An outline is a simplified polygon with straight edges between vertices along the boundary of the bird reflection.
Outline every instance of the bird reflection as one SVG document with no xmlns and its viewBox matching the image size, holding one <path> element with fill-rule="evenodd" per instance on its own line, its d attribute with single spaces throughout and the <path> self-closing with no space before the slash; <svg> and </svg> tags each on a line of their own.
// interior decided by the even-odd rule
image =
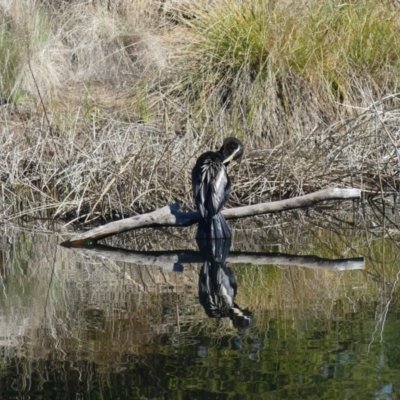
<svg viewBox="0 0 400 400">
<path fill-rule="evenodd" d="M 204 308 L 207 315 L 211 318 L 222 318 L 229 317 L 232 321 L 235 328 L 242 329 L 248 328 L 252 325 L 253 319 L 252 314 L 249 310 L 240 308 L 234 301 L 237 291 L 237 283 L 233 272 L 226 262 L 227 257 L 231 246 L 231 239 L 210 239 L 208 240 L 197 240 L 197 243 L 204 259 L 204 262 L 199 275 L 199 302 Z"/>
<path fill-rule="evenodd" d="M 224 140 L 221 150 L 216 152 L 210 151 L 203 153 L 198 159 L 195 166 L 192 171 L 192 178 L 193 194 L 197 208 L 201 215 L 198 227 L 197 239 L 218 239 L 231 237 L 231 231 L 224 217 L 220 212 L 228 200 L 231 189 L 231 182 L 227 172 L 226 168 L 232 160 L 237 160 L 243 155 L 244 149 L 243 144 L 237 138 L 229 137 Z"/>
</svg>

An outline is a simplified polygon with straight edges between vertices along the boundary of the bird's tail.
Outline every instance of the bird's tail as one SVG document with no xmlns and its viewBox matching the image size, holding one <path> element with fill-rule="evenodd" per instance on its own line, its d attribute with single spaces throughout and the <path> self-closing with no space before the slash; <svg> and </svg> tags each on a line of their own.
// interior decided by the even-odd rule
<svg viewBox="0 0 400 400">
<path fill-rule="evenodd" d="M 208 239 L 227 239 L 231 238 L 231 231 L 223 215 L 219 212 L 211 218 L 202 219 L 199 221 L 197 234 L 195 238 L 199 240 Z"/>
</svg>

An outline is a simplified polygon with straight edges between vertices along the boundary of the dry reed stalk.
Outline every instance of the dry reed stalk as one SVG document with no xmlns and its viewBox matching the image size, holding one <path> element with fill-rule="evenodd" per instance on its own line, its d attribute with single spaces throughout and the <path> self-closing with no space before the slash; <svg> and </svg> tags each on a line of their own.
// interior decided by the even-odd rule
<svg viewBox="0 0 400 400">
<path fill-rule="evenodd" d="M 106 220 L 148 211 L 169 203 L 172 198 L 184 205 L 184 209 L 192 209 L 189 171 L 200 151 L 192 147 L 190 137 L 184 136 L 168 140 L 160 133 L 149 134 L 145 125 L 122 125 L 115 121 L 98 130 L 91 138 L 71 136 L 54 137 L 37 129 L 25 137 L 10 129 L 4 129 L 0 137 L 2 153 L 0 168 L 5 203 L 26 202 L 23 210 L 10 212 L 10 208 L 6 206 L 8 219 L 25 215 L 36 216 L 38 210 L 51 210 L 47 217 L 74 219 L 94 217 Z M 229 170 L 234 184 L 230 205 L 253 204 L 270 199 L 289 198 L 328 186 L 359 187 L 366 191 L 378 191 L 382 189 L 385 193 L 395 193 L 398 187 L 398 166 L 397 149 L 392 145 L 398 138 L 397 111 L 378 113 L 372 109 L 368 110 L 358 118 L 335 125 L 325 132 L 315 132 L 299 143 L 288 142 L 273 149 L 257 150 L 247 149 L 246 155 L 240 166 L 234 166 Z M 171 187 L 170 178 L 175 183 Z M 374 159 L 369 154 L 377 155 Z"/>
</svg>

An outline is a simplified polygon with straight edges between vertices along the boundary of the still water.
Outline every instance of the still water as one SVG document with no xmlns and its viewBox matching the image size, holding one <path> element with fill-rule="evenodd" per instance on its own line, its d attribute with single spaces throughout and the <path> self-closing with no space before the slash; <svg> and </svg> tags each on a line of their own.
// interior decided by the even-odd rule
<svg viewBox="0 0 400 400">
<path fill-rule="evenodd" d="M 356 204 L 346 211 L 335 206 L 304 211 L 295 211 L 234 225 L 234 241 L 226 247 L 213 247 L 217 255 L 208 261 L 199 253 L 192 229 L 180 230 L 139 231 L 109 240 L 106 248 L 68 249 L 58 245 L 69 236 L 48 232 L 61 227 L 2 226 L 0 245 L 0 399 L 382 399 L 398 399 L 400 395 L 400 302 L 398 298 L 398 280 L 400 275 L 399 222 L 398 210 Z M 222 260 L 219 276 L 212 276 L 206 264 Z"/>
</svg>

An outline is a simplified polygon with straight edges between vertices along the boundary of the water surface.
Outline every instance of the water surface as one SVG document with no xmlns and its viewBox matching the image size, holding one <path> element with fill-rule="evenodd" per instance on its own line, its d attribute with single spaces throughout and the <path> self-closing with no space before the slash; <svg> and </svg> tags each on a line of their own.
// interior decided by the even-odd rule
<svg viewBox="0 0 400 400">
<path fill-rule="evenodd" d="M 0 247 L 0 391 L 2 399 L 38 398 L 43 399 L 249 399 L 257 398 L 274 399 L 397 399 L 400 393 L 400 332 L 398 290 L 399 267 L 398 230 L 398 210 L 356 204 L 348 212 L 332 205 L 307 211 L 298 211 L 236 223 L 230 257 L 241 252 L 265 254 L 275 252 L 296 256 L 312 255 L 330 260 L 364 257 L 363 269 L 341 270 L 280 264 L 277 259 L 265 264 L 235 263 L 232 257 L 229 265 L 237 283 L 236 305 L 251 315 L 251 323 L 244 327 L 236 326 L 230 317 L 209 318 L 199 299 L 199 277 L 202 262 L 160 264 L 160 258 L 155 257 L 153 266 L 144 255 L 139 263 L 119 261 L 117 256 L 100 255 L 93 251 L 67 249 L 59 245 L 66 237 L 28 226 L 3 226 Z M 108 245 L 131 250 L 169 252 L 179 249 L 197 251 L 193 229 L 158 231 L 144 230 L 110 239 Z"/>
</svg>

